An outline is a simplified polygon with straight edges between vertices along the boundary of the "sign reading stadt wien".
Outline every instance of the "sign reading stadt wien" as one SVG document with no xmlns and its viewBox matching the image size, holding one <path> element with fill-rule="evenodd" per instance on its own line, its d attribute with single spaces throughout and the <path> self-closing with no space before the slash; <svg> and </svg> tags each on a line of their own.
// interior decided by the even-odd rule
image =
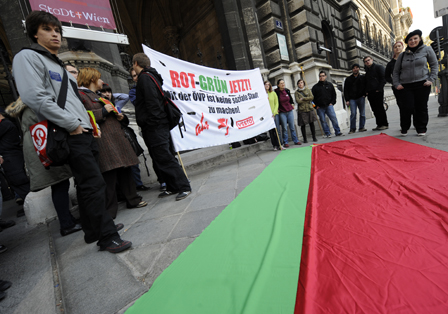
<svg viewBox="0 0 448 314">
<path fill-rule="evenodd" d="M 163 54 L 142 45 L 144 52 L 151 60 L 151 67 L 155 68 L 162 77 L 164 91 L 180 109 L 183 114 L 184 125 L 180 128 L 176 127 L 171 130 L 175 151 L 180 151 L 226 144 L 241 141 L 258 135 L 275 127 L 272 113 L 259 69 L 240 71 L 221 70 L 198 65 L 177 59 Z"/>
<path fill-rule="evenodd" d="M 86 0 L 82 1 L 68 0 L 30 0 L 30 3 L 32 10 L 44 11 L 53 14 L 62 22 L 71 22 L 75 24 L 79 24 L 100 27 L 107 29 L 115 29 L 116 26 L 110 5 L 109 0 Z"/>
</svg>

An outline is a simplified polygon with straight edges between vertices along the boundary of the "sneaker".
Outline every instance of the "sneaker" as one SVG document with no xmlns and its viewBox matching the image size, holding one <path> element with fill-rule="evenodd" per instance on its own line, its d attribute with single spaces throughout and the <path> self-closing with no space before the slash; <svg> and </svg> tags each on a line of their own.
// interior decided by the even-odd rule
<svg viewBox="0 0 448 314">
<path fill-rule="evenodd" d="M 376 127 L 371 130 L 374 131 L 381 130 L 379 128 L 381 127 L 379 126 Z"/>
<path fill-rule="evenodd" d="M 421 132 L 423 133 L 419 133 L 416 135 L 422 137 L 426 135 L 426 133 L 425 133 Z"/>
<path fill-rule="evenodd" d="M 324 135 L 323 138 L 331 138 L 332 137 L 330 133 L 329 135 Z"/>
<path fill-rule="evenodd" d="M 159 190 L 162 191 L 160 192 L 166 191 L 166 183 L 161 183 L 160 186 Z"/>
<path fill-rule="evenodd" d="M 140 201 L 137 205 L 133 206 L 127 206 L 128 209 L 135 208 L 140 208 L 144 207 L 148 205 L 148 203 L 144 201 Z"/>
<path fill-rule="evenodd" d="M 404 137 L 407 136 L 407 131 L 400 130 L 402 131 L 400 131 L 401 135 L 402 136 Z"/>
<path fill-rule="evenodd" d="M 158 195 L 158 198 L 162 198 L 173 195 L 176 193 L 169 191 L 165 191 L 161 193 Z"/>
<path fill-rule="evenodd" d="M 356 130 L 352 129 L 351 128 L 348 134 L 352 134 L 356 132 Z"/>
<path fill-rule="evenodd" d="M 24 200 L 22 198 L 18 197 L 19 198 L 15 199 L 15 202 L 19 205 L 23 205 L 24 204 Z"/>
<path fill-rule="evenodd" d="M 139 191 L 147 191 L 151 189 L 152 188 L 142 185 L 135 188 Z"/>
<path fill-rule="evenodd" d="M 66 236 L 68 235 L 82 230 L 82 228 L 81 224 L 76 224 L 72 227 L 67 229 L 60 229 L 60 232 L 61 236 Z"/>
<path fill-rule="evenodd" d="M 3 252 L 7 251 L 7 247 L 3 245 L 0 245 L 0 253 L 5 253 Z"/>
<path fill-rule="evenodd" d="M 295 145 L 302 145 L 301 142 L 296 142 Z"/>
<path fill-rule="evenodd" d="M 340 133 L 336 134 L 336 136 L 344 136 L 344 134 L 343 133 Z"/>
<path fill-rule="evenodd" d="M 105 250 L 111 253 L 118 253 L 123 251 L 131 247 L 132 246 L 132 242 L 123 240 L 119 238 L 115 240 L 112 240 L 107 246 L 101 247 L 100 246 L 100 251 L 104 251 Z"/>
<path fill-rule="evenodd" d="M 381 126 L 376 129 L 378 130 L 384 130 L 388 129 L 388 126 Z"/>
<path fill-rule="evenodd" d="M 5 229 L 9 228 L 15 225 L 16 223 L 12 220 L 6 221 L 2 219 L 0 219 L 0 228 Z"/>
<path fill-rule="evenodd" d="M 273 150 L 276 151 L 279 149 L 276 147 L 274 147 Z"/>
<path fill-rule="evenodd" d="M 0 291 L 4 291 L 10 288 L 12 284 L 10 281 L 6 281 L 0 280 Z"/>
<path fill-rule="evenodd" d="M 124 224 L 120 223 L 119 223 L 115 225 L 116 227 L 117 232 L 124 228 Z"/>
<path fill-rule="evenodd" d="M 191 195 L 191 191 L 186 191 L 184 192 L 180 192 L 176 197 L 176 201 L 179 201 L 186 198 L 186 196 L 187 198 L 190 193 Z"/>
<path fill-rule="evenodd" d="M 286 148 L 290 147 L 289 144 L 287 144 L 287 143 L 282 146 Z"/>
<path fill-rule="evenodd" d="M 360 132 L 364 132 L 368 130 L 365 128 L 361 128 L 357 131 Z"/>
</svg>

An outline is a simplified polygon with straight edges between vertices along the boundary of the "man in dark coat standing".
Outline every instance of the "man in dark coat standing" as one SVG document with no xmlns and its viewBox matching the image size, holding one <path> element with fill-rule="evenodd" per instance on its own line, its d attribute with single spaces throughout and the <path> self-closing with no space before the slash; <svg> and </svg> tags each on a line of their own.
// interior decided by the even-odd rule
<svg viewBox="0 0 448 314">
<path fill-rule="evenodd" d="M 365 76 L 360 74 L 359 71 L 360 67 L 359 64 L 353 64 L 352 69 L 352 75 L 348 77 L 345 81 L 344 88 L 344 96 L 346 101 L 346 105 L 350 107 L 350 130 L 349 134 L 355 133 L 356 129 L 356 123 L 357 107 L 359 110 L 360 115 L 359 128 L 360 133 L 368 130 L 364 128 L 366 119 L 365 114 Z"/>
<path fill-rule="evenodd" d="M 167 117 L 164 108 L 164 99 L 162 95 L 162 91 L 163 79 L 155 69 L 150 67 L 150 59 L 143 53 L 134 54 L 133 61 L 133 67 L 138 75 L 138 79 L 136 89 L 135 111 L 137 124 L 141 127 L 143 138 L 149 150 L 154 163 L 167 185 L 166 191 L 159 194 L 159 199 L 177 193 L 176 200 L 181 200 L 187 197 L 191 192 L 191 188 L 189 182 L 177 161 L 170 151 L 170 130 Z"/>
<path fill-rule="evenodd" d="M 365 77 L 366 83 L 366 93 L 368 97 L 369 102 L 376 119 L 377 126 L 372 130 L 384 130 L 388 129 L 388 122 L 386 112 L 383 104 L 384 102 L 384 86 L 386 82 L 385 77 L 385 68 L 381 65 L 373 63 L 373 58 L 370 56 L 365 56 L 363 60 L 365 65 L 366 73 Z"/>
<path fill-rule="evenodd" d="M 313 86 L 312 91 L 314 98 L 314 102 L 316 106 L 317 112 L 322 125 L 322 127 L 325 133 L 324 137 L 330 138 L 331 136 L 330 130 L 328 125 L 326 122 L 325 115 L 327 115 L 332 123 L 336 136 L 340 136 L 343 135 L 340 130 L 337 119 L 336 114 L 333 107 L 336 102 L 336 93 L 334 87 L 330 82 L 326 81 L 327 76 L 325 71 L 320 71 L 319 76 L 319 82 Z"/>
</svg>

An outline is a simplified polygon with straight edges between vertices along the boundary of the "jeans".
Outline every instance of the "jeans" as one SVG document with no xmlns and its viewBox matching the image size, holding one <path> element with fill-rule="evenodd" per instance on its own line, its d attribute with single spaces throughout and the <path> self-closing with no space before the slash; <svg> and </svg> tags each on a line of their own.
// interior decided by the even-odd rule
<svg viewBox="0 0 448 314">
<path fill-rule="evenodd" d="M 325 135 L 329 136 L 331 133 L 328 124 L 326 123 L 325 114 L 327 115 L 332 123 L 336 135 L 341 133 L 333 106 L 329 105 L 328 107 L 320 107 L 317 109 L 317 113 L 321 122 Z"/>
<path fill-rule="evenodd" d="M 365 97 L 361 97 L 357 99 L 351 99 L 349 100 L 350 104 L 350 113 L 351 111 L 350 118 L 350 129 L 352 130 L 356 130 L 356 122 L 357 108 L 359 109 L 360 117 L 359 125 L 359 129 L 360 129 L 364 128 L 366 119 L 365 114 Z"/>
<path fill-rule="evenodd" d="M 292 110 L 288 112 L 281 112 L 279 113 L 281 125 L 282 125 L 282 132 L 283 142 L 284 144 L 288 144 L 288 138 L 287 125 L 288 123 L 289 127 L 291 133 L 292 139 L 294 143 L 298 143 L 299 141 L 298 139 L 295 131 L 294 118 L 293 110 Z"/>
<path fill-rule="evenodd" d="M 137 164 L 130 167 L 132 172 L 132 176 L 137 188 L 138 187 L 143 186 L 143 184 L 141 180 L 140 170 L 139 168 L 139 164 Z"/>
</svg>

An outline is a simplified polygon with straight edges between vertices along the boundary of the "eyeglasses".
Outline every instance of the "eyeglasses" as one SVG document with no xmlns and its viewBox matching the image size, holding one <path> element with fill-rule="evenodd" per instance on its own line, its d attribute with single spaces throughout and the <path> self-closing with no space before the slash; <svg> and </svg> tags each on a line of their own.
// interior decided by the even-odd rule
<svg viewBox="0 0 448 314">
<path fill-rule="evenodd" d="M 79 72 L 77 71 L 69 71 L 69 73 L 77 75 Z"/>
</svg>

